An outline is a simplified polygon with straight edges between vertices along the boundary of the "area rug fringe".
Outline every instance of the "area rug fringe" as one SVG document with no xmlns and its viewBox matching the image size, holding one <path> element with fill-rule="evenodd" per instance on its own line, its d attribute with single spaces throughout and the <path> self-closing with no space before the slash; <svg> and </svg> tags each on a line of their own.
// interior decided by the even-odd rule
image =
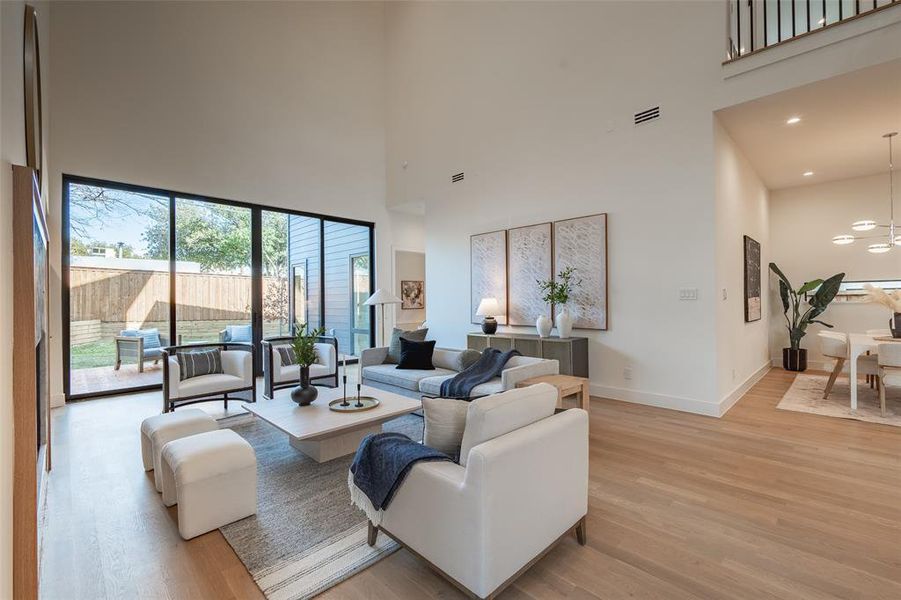
<svg viewBox="0 0 901 600">
<path fill-rule="evenodd" d="M 372 504 L 369 498 L 353 483 L 353 473 L 348 470 L 348 486 L 350 493 L 351 504 L 355 506 L 365 513 L 368 519 L 376 526 L 380 525 L 382 518 L 384 512 L 380 509 L 376 509 Z"/>
<path fill-rule="evenodd" d="M 311 598 L 355 574 L 398 549 L 398 545 L 387 536 L 380 536 L 375 546 L 371 547 L 367 544 L 368 525 L 362 522 L 306 551 L 252 574 L 254 579 L 268 600 L 298 600 Z"/>
</svg>

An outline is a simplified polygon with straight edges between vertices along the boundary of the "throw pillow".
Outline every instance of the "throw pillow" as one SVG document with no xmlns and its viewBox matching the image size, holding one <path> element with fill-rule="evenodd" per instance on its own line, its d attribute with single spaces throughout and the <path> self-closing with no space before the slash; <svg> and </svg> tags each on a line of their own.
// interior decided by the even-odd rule
<svg viewBox="0 0 901 600">
<path fill-rule="evenodd" d="M 225 341 L 234 342 L 252 342 L 252 325 L 230 325 L 226 327 L 226 337 Z"/>
<path fill-rule="evenodd" d="M 468 368 L 478 361 L 481 355 L 479 351 L 471 349 L 466 349 L 460 353 L 456 361 L 455 370 L 462 371 Z"/>
<path fill-rule="evenodd" d="M 432 357 L 435 345 L 435 340 L 421 342 L 408 340 L 405 338 L 400 338 L 401 348 L 401 358 L 396 367 L 398 369 L 434 370 L 435 368 L 432 362 Z"/>
<path fill-rule="evenodd" d="M 297 363 L 296 355 L 293 346 L 278 346 L 276 349 L 280 356 L 281 365 L 284 366 L 295 365 Z"/>
<path fill-rule="evenodd" d="M 398 328 L 394 328 L 388 350 L 388 354 L 385 363 L 398 364 L 401 358 L 401 347 L 400 342 L 401 338 L 414 341 L 424 341 L 429 329 L 420 329 L 413 331 L 405 331 Z"/>
<path fill-rule="evenodd" d="M 180 369 L 180 380 L 185 381 L 183 380 L 204 375 L 223 373 L 221 354 L 220 350 L 218 348 L 207 350 L 200 350 L 189 352 L 183 352 L 177 353 L 177 357 Z"/>
<path fill-rule="evenodd" d="M 423 444 L 446 454 L 457 460 L 459 453 L 465 428 L 467 411 L 469 405 L 469 401 L 440 398 L 431 398 L 423 397 L 422 401 L 424 422 Z"/>
</svg>

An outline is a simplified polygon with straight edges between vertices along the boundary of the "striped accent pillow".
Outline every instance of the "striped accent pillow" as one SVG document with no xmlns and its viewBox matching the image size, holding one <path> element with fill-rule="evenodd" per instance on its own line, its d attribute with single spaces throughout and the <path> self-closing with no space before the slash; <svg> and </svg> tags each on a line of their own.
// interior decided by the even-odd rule
<svg viewBox="0 0 901 600">
<path fill-rule="evenodd" d="M 221 353 L 220 349 L 215 349 L 176 353 L 180 369 L 180 380 L 185 381 L 183 380 L 204 375 L 223 373 Z"/>
<path fill-rule="evenodd" d="M 287 366 L 297 364 L 296 354 L 293 347 L 289 346 L 280 346 L 276 348 L 276 349 L 280 355 L 281 363 L 282 366 Z"/>
</svg>

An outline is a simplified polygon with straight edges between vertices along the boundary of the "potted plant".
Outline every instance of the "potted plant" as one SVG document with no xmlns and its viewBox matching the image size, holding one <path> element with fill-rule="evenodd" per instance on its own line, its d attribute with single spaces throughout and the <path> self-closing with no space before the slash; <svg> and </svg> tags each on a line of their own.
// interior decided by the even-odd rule
<svg viewBox="0 0 901 600">
<path fill-rule="evenodd" d="M 893 291 L 887 292 L 880 288 L 866 283 L 864 287 L 867 292 L 868 300 L 882 305 L 890 309 L 893 313 L 893 317 L 889 322 L 890 329 L 894 338 L 901 338 L 901 291 Z"/>
<path fill-rule="evenodd" d="M 817 279 L 806 282 L 796 290 L 775 263 L 770 263 L 769 267 L 779 279 L 779 289 L 791 346 L 783 349 L 783 368 L 789 371 L 804 371 L 807 367 L 807 350 L 800 347 L 801 339 L 806 335 L 808 326 L 812 323 L 818 323 L 829 328 L 833 326 L 818 319 L 835 297 L 845 274 L 839 273 L 825 280 Z M 805 295 L 813 291 L 817 290 L 809 300 L 809 307 L 805 311 L 803 306 Z"/>
<path fill-rule="evenodd" d="M 554 306 L 559 306 L 561 309 L 557 316 L 557 325 L 560 338 L 567 338 L 571 336 L 573 322 L 567 304 L 574 289 L 581 284 L 581 279 L 575 280 L 575 268 L 567 267 L 557 274 L 557 280 L 537 281 L 539 288 L 543 293 L 543 301 Z M 550 321 L 545 314 L 541 314 L 536 322 L 536 327 L 541 337 L 548 337 L 551 327 Z"/>
<path fill-rule="evenodd" d="M 309 331 L 306 324 L 296 325 L 292 346 L 296 362 L 300 368 L 299 386 L 291 390 L 291 399 L 301 406 L 306 406 L 313 402 L 318 395 L 318 390 L 310 382 L 309 367 L 316 362 L 317 358 L 315 346 L 318 337 L 324 334 L 324 328 L 319 328 Z"/>
</svg>

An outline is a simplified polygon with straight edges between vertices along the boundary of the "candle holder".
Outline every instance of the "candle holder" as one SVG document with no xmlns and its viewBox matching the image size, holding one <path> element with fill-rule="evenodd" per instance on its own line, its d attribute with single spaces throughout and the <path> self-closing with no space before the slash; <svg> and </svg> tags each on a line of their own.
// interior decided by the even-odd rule
<svg viewBox="0 0 901 600">
<path fill-rule="evenodd" d="M 347 377 L 346 372 L 343 376 L 343 400 L 339 406 L 346 407 L 351 405 L 347 400 L 346 390 L 347 382 Z"/>
<path fill-rule="evenodd" d="M 359 408 L 363 407 L 363 405 L 361 401 L 361 385 L 358 381 L 356 388 L 357 386 L 357 401 L 355 405 L 355 407 Z"/>
</svg>

